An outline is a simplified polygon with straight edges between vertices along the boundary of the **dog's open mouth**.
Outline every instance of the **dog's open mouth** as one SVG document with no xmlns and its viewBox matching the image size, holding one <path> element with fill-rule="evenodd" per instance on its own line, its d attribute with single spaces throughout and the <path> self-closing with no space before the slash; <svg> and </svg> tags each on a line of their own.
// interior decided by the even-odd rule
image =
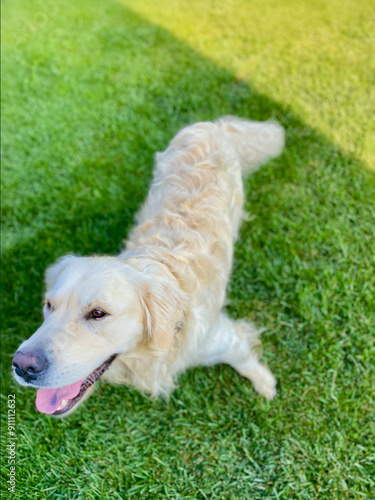
<svg viewBox="0 0 375 500">
<path fill-rule="evenodd" d="M 70 385 L 54 389 L 39 388 L 37 392 L 36 402 L 36 406 L 39 411 L 46 414 L 61 415 L 71 410 L 82 398 L 91 386 L 93 386 L 100 377 L 109 367 L 117 355 L 115 353 L 102 364 L 85 378 Z"/>
</svg>

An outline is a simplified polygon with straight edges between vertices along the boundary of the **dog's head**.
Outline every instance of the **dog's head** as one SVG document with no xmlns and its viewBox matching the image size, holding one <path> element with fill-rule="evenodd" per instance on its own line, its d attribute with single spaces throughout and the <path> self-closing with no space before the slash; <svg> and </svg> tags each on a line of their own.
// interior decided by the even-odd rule
<svg viewBox="0 0 375 500">
<path fill-rule="evenodd" d="M 36 406 L 41 412 L 61 416 L 69 415 L 90 393 L 96 380 L 108 369 L 117 355 L 123 354 L 142 346 L 150 349 L 155 353 L 166 352 L 172 344 L 176 324 L 181 320 L 183 312 L 183 295 L 173 275 L 162 265 L 150 264 L 141 271 L 137 270 L 125 261 L 115 257 L 82 257 L 66 256 L 48 269 L 46 275 L 47 288 L 44 307 L 44 323 L 33 335 L 20 346 L 13 359 L 14 375 L 19 384 L 38 387 Z"/>
</svg>

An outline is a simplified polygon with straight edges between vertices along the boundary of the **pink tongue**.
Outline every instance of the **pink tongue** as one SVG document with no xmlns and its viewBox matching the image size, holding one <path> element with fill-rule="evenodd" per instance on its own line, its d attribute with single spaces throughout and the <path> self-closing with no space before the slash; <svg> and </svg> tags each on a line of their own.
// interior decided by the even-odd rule
<svg viewBox="0 0 375 500">
<path fill-rule="evenodd" d="M 71 399 L 78 395 L 82 383 L 84 379 L 72 384 L 60 388 L 54 389 L 49 389 L 39 388 L 37 392 L 36 402 L 36 406 L 39 411 L 43 413 L 50 414 L 54 413 L 62 400 Z"/>
</svg>

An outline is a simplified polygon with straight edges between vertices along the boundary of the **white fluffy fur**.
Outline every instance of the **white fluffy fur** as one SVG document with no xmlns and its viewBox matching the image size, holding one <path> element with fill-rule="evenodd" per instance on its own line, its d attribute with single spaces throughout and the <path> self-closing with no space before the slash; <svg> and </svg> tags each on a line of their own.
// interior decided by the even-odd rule
<svg viewBox="0 0 375 500">
<path fill-rule="evenodd" d="M 51 361 L 45 377 L 33 386 L 58 387 L 72 383 L 86 376 L 112 354 L 119 355 L 102 377 L 110 382 L 130 384 L 155 396 L 168 394 L 173 388 L 177 375 L 192 366 L 227 363 L 253 382 L 256 390 L 271 400 L 275 394 L 275 379 L 269 370 L 260 363 L 254 348 L 259 342 L 257 329 L 250 322 L 231 320 L 223 310 L 233 255 L 233 247 L 243 215 L 243 191 L 242 176 L 256 169 L 263 163 L 281 152 L 284 140 L 283 129 L 275 122 L 253 122 L 232 117 L 226 117 L 214 122 L 197 123 L 184 129 L 174 138 L 165 152 L 157 154 L 154 178 L 147 200 L 137 216 L 137 225 L 131 232 L 124 252 L 117 257 L 65 257 L 47 271 L 47 298 L 53 305 L 52 311 L 45 310 L 45 321 L 38 331 L 19 348 L 24 352 L 43 348 Z M 109 314 L 99 321 L 85 319 L 89 310 L 102 307 Z"/>
</svg>

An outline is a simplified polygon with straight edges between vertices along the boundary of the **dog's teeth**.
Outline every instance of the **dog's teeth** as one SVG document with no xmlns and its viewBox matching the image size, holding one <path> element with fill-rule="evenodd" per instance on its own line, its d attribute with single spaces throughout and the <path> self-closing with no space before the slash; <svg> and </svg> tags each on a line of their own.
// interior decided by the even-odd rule
<svg viewBox="0 0 375 500">
<path fill-rule="evenodd" d="M 62 409 L 67 405 L 68 401 L 69 400 L 62 400 L 57 408 L 57 410 L 61 410 Z"/>
</svg>

